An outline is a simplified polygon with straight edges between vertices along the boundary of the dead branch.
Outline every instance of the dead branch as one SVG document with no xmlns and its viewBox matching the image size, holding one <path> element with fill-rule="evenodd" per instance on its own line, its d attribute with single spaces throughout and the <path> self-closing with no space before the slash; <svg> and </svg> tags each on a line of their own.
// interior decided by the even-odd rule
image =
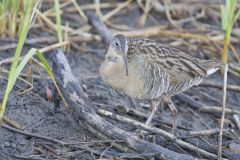
<svg viewBox="0 0 240 160">
<path fill-rule="evenodd" d="M 220 115 L 222 111 L 221 107 L 215 106 L 202 106 L 202 108 L 198 109 L 202 112 L 203 112 L 215 114 Z M 230 115 L 232 114 L 236 114 L 240 115 L 240 111 L 235 109 L 226 108 L 225 113 Z"/>
<path fill-rule="evenodd" d="M 21 124 L 10 118 L 6 116 L 4 116 L 3 119 L 4 122 L 13 127 L 19 129 L 23 129 L 24 128 Z"/>
<path fill-rule="evenodd" d="M 219 84 L 215 82 L 209 81 L 205 81 L 199 85 L 202 86 L 217 88 L 222 89 L 222 84 Z M 238 92 L 240 91 L 240 86 L 234 85 L 227 85 L 227 90 Z"/>
<path fill-rule="evenodd" d="M 142 129 L 149 132 L 153 134 L 156 134 L 164 137 L 181 147 L 192 151 L 195 152 L 197 153 L 195 154 L 200 154 L 210 159 L 217 159 L 217 156 L 204 150 L 193 145 L 185 142 L 179 139 L 172 134 L 169 133 L 161 129 L 153 127 L 150 127 L 145 124 L 141 123 L 131 119 L 123 117 L 119 115 L 109 112 L 105 110 L 99 109 L 98 112 L 100 114 L 107 117 L 118 121 L 123 123 L 127 123 L 128 124 L 136 127 L 140 129 Z"/>
<path fill-rule="evenodd" d="M 234 114 L 233 117 L 235 123 L 238 129 L 239 131 L 240 129 L 240 122 L 239 118 L 237 114 Z"/>
<path fill-rule="evenodd" d="M 209 136 L 219 133 L 219 128 L 213 128 L 205 130 L 194 131 L 190 131 L 189 134 L 191 137 L 196 136 Z M 223 132 L 228 132 L 229 130 L 228 129 L 224 129 Z"/>
<path fill-rule="evenodd" d="M 136 109 L 130 107 L 124 106 L 115 106 L 116 110 L 116 112 L 121 113 L 123 113 L 136 116 L 142 119 L 146 119 L 145 120 L 149 117 L 147 115 L 140 111 Z M 165 125 L 169 127 L 171 127 L 172 123 L 158 119 L 159 118 L 153 118 L 153 121 L 157 122 L 159 124 Z M 188 130 L 188 128 L 183 126 L 177 126 L 177 128 L 181 129 Z"/>
<path fill-rule="evenodd" d="M 93 26 L 95 28 L 102 38 L 104 42 L 104 43 L 109 44 L 109 43 L 113 37 L 113 35 L 107 28 L 105 24 L 100 21 L 98 17 L 97 17 L 93 14 L 89 14 L 91 13 L 87 14 L 89 22 L 89 24 Z"/>
<path fill-rule="evenodd" d="M 16 129 L 7 125 L 3 124 L 2 127 L 4 128 L 20 134 L 28 136 L 33 137 L 40 139 L 41 139 L 53 142 L 58 144 L 63 145 L 67 144 L 67 143 L 60 140 L 45 136 L 44 136 L 37 134 L 32 133 L 27 131 L 19 130 L 21 129 Z"/>
</svg>

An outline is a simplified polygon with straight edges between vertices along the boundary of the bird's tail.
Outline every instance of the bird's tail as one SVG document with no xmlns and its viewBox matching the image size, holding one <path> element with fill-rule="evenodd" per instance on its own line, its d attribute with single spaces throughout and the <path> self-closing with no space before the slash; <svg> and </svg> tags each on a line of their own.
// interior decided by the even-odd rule
<svg viewBox="0 0 240 160">
<path fill-rule="evenodd" d="M 223 66 L 222 65 L 221 63 L 210 60 L 206 60 L 202 62 L 201 66 L 206 70 L 208 76 L 209 75 L 210 75 L 214 73 Z"/>
</svg>

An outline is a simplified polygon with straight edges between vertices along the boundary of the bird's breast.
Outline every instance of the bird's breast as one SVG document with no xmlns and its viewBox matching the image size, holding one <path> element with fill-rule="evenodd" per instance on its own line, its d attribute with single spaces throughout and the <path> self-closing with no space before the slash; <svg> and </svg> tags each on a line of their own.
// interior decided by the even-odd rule
<svg viewBox="0 0 240 160">
<path fill-rule="evenodd" d="M 143 82 L 141 79 L 140 74 L 136 65 L 130 64 L 128 66 L 129 72 L 127 77 L 126 73 L 125 66 L 120 64 L 115 64 L 111 62 L 104 61 L 101 66 L 100 69 L 100 74 L 102 79 L 113 88 L 124 93 L 129 96 L 133 98 L 137 98 L 141 99 L 143 96 Z"/>
<path fill-rule="evenodd" d="M 105 60 L 101 65 L 100 68 L 100 73 L 102 80 L 106 82 L 108 84 L 115 89 L 122 90 L 125 84 L 126 84 L 126 80 L 127 80 L 124 74 L 124 69 L 120 66 L 117 64 L 113 62 L 110 62 Z"/>
</svg>

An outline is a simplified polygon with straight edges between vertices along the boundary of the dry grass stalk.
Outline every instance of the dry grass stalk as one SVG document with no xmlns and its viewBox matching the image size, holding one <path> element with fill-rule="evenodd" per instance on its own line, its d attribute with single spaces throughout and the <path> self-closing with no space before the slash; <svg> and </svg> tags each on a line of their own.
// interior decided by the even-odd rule
<svg viewBox="0 0 240 160">
<path fill-rule="evenodd" d="M 226 103 L 227 87 L 227 76 L 228 68 L 228 64 L 225 64 L 224 71 L 224 76 L 223 89 L 222 104 L 222 114 L 221 118 L 220 129 L 218 143 L 218 160 L 221 160 L 222 158 L 222 137 L 224 125 L 225 113 Z"/>
<path fill-rule="evenodd" d="M 12 119 L 8 118 L 10 117 L 4 116 L 3 119 L 4 122 L 15 128 L 19 129 L 23 129 L 23 126 L 17 122 Z"/>
<path fill-rule="evenodd" d="M 104 3 L 99 3 L 99 8 L 102 9 L 112 8 L 121 6 L 123 3 L 121 2 L 111 3 L 113 2 L 108 3 L 102 2 Z M 81 9 L 84 11 L 89 10 L 96 10 L 96 0 L 95 3 L 91 4 L 87 4 L 81 5 Z M 77 9 L 74 7 L 69 6 L 69 7 L 65 9 L 66 12 L 71 13 L 77 12 Z"/>
<path fill-rule="evenodd" d="M 40 52 L 43 53 L 47 52 L 56 48 L 63 47 L 69 44 L 69 42 L 63 42 L 59 43 L 53 44 L 43 48 L 39 49 Z M 13 57 L 9 57 L 11 58 L 4 59 L 3 61 L 0 61 L 0 66 L 4 64 L 7 64 L 12 63 L 13 59 Z M 19 60 L 21 61 L 23 57 L 20 57 Z"/>
<path fill-rule="evenodd" d="M 139 25 L 141 27 L 143 27 L 144 26 L 148 15 L 152 7 L 151 2 L 151 0 L 146 0 L 146 3 L 144 8 L 143 11 L 144 12 L 140 18 Z M 142 2 L 138 0 L 138 2 L 137 0 L 138 4 L 139 4 Z"/>
<path fill-rule="evenodd" d="M 199 110 L 199 111 L 213 114 L 218 114 L 219 116 L 222 112 L 222 111 L 221 107 L 215 106 L 202 106 Z M 226 108 L 225 110 L 225 114 L 230 114 L 228 115 L 236 114 L 240 114 L 240 111 L 236 109 L 234 109 Z"/>
<path fill-rule="evenodd" d="M 190 131 L 189 134 L 191 136 L 211 136 L 211 135 L 219 133 L 219 128 L 213 128 L 206 130 L 194 131 Z M 227 131 L 229 130 L 225 130 L 223 131 Z"/>
<path fill-rule="evenodd" d="M 83 19 L 84 19 L 87 23 L 88 19 L 80 7 L 77 3 L 76 0 L 72 0 L 73 3 L 76 8 Z"/>
<path fill-rule="evenodd" d="M 122 4 L 108 13 L 102 17 L 102 20 L 105 21 L 112 17 L 116 14 L 121 10 L 129 5 L 132 1 L 133 0 L 128 0 Z"/>
</svg>

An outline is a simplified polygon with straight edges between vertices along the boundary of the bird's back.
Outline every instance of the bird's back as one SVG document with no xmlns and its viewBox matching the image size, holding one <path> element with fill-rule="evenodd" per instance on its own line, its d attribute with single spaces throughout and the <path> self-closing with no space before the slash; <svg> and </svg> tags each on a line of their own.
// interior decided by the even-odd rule
<svg viewBox="0 0 240 160">
<path fill-rule="evenodd" d="M 183 91 L 189 88 L 194 85 L 198 85 L 204 78 L 213 73 L 220 67 L 220 64 L 213 61 L 207 60 L 201 60 L 193 57 L 182 51 L 175 48 L 163 45 L 160 43 L 153 40 L 145 39 L 138 39 L 134 38 L 128 40 L 128 59 L 129 63 L 135 63 L 136 60 L 141 63 L 139 70 L 141 73 L 141 78 L 144 83 L 144 97 L 147 99 L 152 99 L 160 97 L 165 94 L 166 95 L 173 95 Z"/>
</svg>

